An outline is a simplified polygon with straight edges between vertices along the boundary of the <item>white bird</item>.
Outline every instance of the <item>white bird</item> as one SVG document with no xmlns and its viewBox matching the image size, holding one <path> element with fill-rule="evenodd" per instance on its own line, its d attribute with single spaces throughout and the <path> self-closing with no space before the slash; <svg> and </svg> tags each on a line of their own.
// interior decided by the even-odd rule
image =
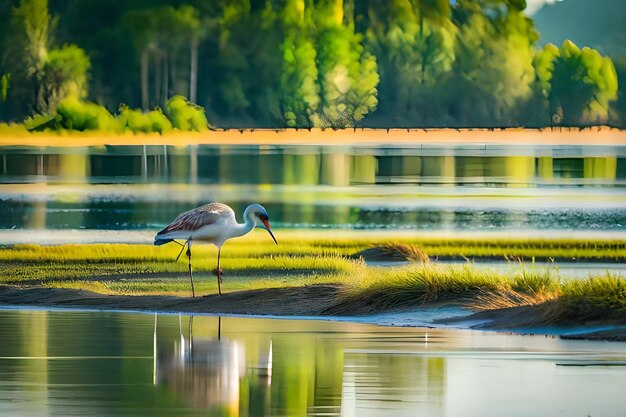
<svg viewBox="0 0 626 417">
<path fill-rule="evenodd" d="M 186 244 L 189 263 L 189 272 L 193 296 L 196 297 L 193 282 L 191 255 L 191 247 L 194 240 L 209 242 L 218 247 L 217 268 L 218 291 L 221 296 L 221 277 L 220 260 L 221 248 L 224 243 L 228 239 L 245 235 L 257 227 L 267 230 L 276 244 L 278 244 L 270 228 L 269 219 L 267 212 L 264 207 L 258 204 L 252 204 L 245 209 L 243 216 L 245 222 L 241 224 L 237 223 L 233 209 L 223 203 L 210 203 L 182 213 L 171 223 L 155 235 L 154 245 L 162 245 L 173 241 L 183 247 L 177 258 L 179 258 Z M 185 240 L 184 244 L 178 243 L 176 239 Z"/>
</svg>

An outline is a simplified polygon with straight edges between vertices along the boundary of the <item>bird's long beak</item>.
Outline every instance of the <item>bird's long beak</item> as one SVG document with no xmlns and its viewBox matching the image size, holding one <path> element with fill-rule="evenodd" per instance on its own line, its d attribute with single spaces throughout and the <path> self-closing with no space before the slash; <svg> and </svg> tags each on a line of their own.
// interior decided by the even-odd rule
<svg viewBox="0 0 626 417">
<path fill-rule="evenodd" d="M 270 225 L 268 220 L 262 220 L 264 225 L 265 225 L 266 229 L 274 241 L 276 245 L 278 244 L 276 239 L 273 234 L 270 228 Z"/>
</svg>

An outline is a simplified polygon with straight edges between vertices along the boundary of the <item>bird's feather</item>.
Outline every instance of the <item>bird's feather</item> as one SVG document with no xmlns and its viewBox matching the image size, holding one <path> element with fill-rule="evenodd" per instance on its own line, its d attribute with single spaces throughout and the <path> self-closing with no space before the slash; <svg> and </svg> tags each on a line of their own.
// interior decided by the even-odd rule
<svg viewBox="0 0 626 417">
<path fill-rule="evenodd" d="M 179 231 L 188 231 L 192 232 L 209 225 L 216 223 L 221 220 L 233 218 L 235 215 L 233 210 L 229 206 L 219 203 L 210 203 L 182 213 L 170 224 L 161 231 L 157 233 L 157 240 L 160 235 L 172 232 Z"/>
</svg>

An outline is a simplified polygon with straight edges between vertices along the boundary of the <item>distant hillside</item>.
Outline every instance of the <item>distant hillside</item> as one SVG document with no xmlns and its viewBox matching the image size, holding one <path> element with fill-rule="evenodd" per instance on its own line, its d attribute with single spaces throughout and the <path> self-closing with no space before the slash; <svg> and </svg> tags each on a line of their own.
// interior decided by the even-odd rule
<svg viewBox="0 0 626 417">
<path fill-rule="evenodd" d="M 614 56 L 626 55 L 626 0 L 565 0 L 549 5 L 545 5 L 532 16 L 541 35 L 541 44 L 554 43 L 559 45 L 566 39 L 570 39 L 579 46 L 589 46 L 597 49 L 604 53 Z"/>
</svg>

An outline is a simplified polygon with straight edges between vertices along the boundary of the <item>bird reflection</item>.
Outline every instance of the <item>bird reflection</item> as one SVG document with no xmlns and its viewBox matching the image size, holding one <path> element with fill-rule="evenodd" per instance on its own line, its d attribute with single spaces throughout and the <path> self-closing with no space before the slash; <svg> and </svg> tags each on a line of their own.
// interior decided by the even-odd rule
<svg viewBox="0 0 626 417">
<path fill-rule="evenodd" d="M 160 352 L 156 352 L 156 314 L 155 317 L 154 355 L 155 359 L 154 382 L 165 386 L 183 400 L 189 407 L 228 410 L 226 415 L 238 415 L 240 394 L 242 390 L 240 384 L 246 373 L 246 361 L 245 348 L 243 343 L 222 336 L 222 318 L 217 316 L 217 331 L 215 337 L 206 337 L 194 336 L 193 327 L 194 316 L 189 317 L 186 335 L 183 326 L 182 319 L 179 314 L 179 334 L 172 344 Z M 267 385 L 271 383 L 272 350 L 270 341 L 269 352 L 260 356 L 257 366 L 251 366 L 251 370 L 260 377 L 267 380 Z"/>
</svg>

